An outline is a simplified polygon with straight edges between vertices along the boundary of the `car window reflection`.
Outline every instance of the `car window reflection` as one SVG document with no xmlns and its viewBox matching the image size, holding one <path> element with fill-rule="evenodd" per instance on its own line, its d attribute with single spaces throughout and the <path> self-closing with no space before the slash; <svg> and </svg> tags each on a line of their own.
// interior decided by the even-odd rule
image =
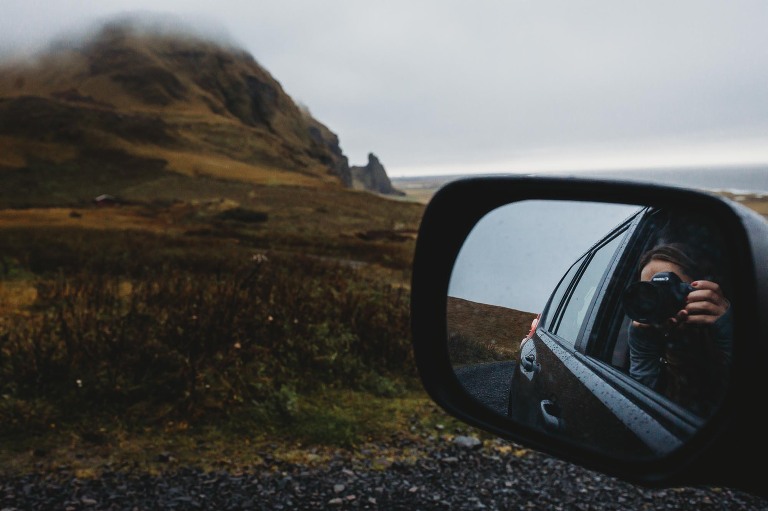
<svg viewBox="0 0 768 511">
<path fill-rule="evenodd" d="M 614 238 L 595 252 L 579 280 L 564 309 L 560 320 L 555 332 L 561 338 L 568 341 L 571 346 L 576 342 L 588 310 L 595 295 L 597 288 L 600 284 L 624 236 L 620 235 Z"/>
<path fill-rule="evenodd" d="M 551 310 L 557 310 L 558 305 L 561 303 L 566 293 L 571 286 L 577 273 L 582 267 L 584 258 L 582 258 L 572 266 L 563 278 L 554 292 L 550 301 L 551 305 L 550 306 Z M 546 325 L 548 329 L 554 331 L 556 324 L 556 320 L 560 318 L 553 314 L 546 318 Z"/>
</svg>

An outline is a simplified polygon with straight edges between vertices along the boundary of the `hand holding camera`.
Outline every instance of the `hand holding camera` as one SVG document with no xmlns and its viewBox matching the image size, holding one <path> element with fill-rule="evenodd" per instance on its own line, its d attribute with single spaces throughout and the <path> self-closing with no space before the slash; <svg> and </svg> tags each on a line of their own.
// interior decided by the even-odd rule
<svg viewBox="0 0 768 511">
<path fill-rule="evenodd" d="M 657 326 L 673 328 L 687 324 L 700 325 L 711 325 L 726 312 L 730 305 L 718 284 L 707 280 L 699 280 L 689 283 L 683 282 L 675 272 L 660 272 L 653 275 L 650 280 L 632 283 L 626 288 L 622 298 L 627 315 L 636 322 L 636 326 Z"/>
</svg>

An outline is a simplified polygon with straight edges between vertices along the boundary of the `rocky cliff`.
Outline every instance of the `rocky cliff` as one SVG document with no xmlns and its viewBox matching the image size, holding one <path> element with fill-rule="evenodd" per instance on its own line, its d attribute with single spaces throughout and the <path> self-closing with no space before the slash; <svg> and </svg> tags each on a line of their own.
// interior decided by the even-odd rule
<svg viewBox="0 0 768 511">
<path fill-rule="evenodd" d="M 379 160 L 373 153 L 369 153 L 367 166 L 354 166 L 350 168 L 352 186 L 358 189 L 362 189 L 371 191 L 382 194 L 391 195 L 404 196 L 405 193 L 393 187 L 384 167 Z"/>
</svg>

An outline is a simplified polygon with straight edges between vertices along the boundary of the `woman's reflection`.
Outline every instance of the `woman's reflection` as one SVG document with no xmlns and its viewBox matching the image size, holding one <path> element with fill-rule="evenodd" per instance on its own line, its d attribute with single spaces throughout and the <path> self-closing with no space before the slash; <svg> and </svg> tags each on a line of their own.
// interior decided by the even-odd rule
<svg viewBox="0 0 768 511">
<path fill-rule="evenodd" d="M 719 283 L 717 268 L 701 256 L 694 258 L 692 248 L 679 243 L 658 245 L 644 254 L 639 263 L 641 284 L 628 286 L 624 299 L 627 314 L 634 320 L 629 326 L 630 376 L 701 416 L 708 416 L 719 403 L 724 393 L 731 356 L 733 331 L 732 324 L 732 309 Z"/>
</svg>

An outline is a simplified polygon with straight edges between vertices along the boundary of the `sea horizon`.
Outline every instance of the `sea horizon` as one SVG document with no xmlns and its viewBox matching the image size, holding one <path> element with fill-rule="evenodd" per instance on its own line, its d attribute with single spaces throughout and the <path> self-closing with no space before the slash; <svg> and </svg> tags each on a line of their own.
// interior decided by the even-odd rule
<svg viewBox="0 0 768 511">
<path fill-rule="evenodd" d="M 418 184 L 428 182 L 441 185 L 454 180 L 476 177 L 490 177 L 508 175 L 550 177 L 566 177 L 612 179 L 677 186 L 737 194 L 768 194 L 768 164 L 762 165 L 740 165 L 687 168 L 671 167 L 602 170 L 575 170 L 556 172 L 498 172 L 415 175 L 390 177 L 392 184 L 411 185 L 415 188 L 419 188 Z"/>
</svg>

